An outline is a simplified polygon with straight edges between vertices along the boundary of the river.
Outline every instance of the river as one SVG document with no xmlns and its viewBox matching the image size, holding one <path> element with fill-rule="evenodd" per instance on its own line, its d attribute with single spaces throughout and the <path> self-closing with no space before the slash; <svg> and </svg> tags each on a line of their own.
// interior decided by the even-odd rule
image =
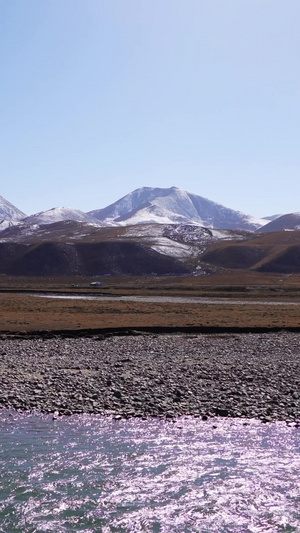
<svg viewBox="0 0 300 533">
<path fill-rule="evenodd" d="M 73 531 L 110 533 L 114 532 L 211 533 L 235 533 L 300 532 L 300 430 L 283 422 L 264 424 L 256 420 L 216 418 L 205 421 L 193 417 L 178 418 L 174 421 L 147 419 L 114 420 L 110 417 L 77 415 L 53 420 L 51 415 L 25 414 L 3 408 L 0 418 L 0 533 L 31 533 L 48 531 L 58 533 Z"/>
<path fill-rule="evenodd" d="M 291 301 L 252 299 L 254 300 L 246 299 L 211 297 L 199 297 L 177 296 L 119 296 L 91 295 L 81 294 L 83 295 L 65 294 L 59 294 L 61 293 L 52 294 L 40 293 L 42 294 L 31 293 L 27 293 L 31 296 L 40 298 L 57 299 L 78 300 L 103 301 L 118 301 L 142 303 L 160 303 L 210 305 L 257 305 L 280 306 L 300 306 L 300 301 Z"/>
</svg>

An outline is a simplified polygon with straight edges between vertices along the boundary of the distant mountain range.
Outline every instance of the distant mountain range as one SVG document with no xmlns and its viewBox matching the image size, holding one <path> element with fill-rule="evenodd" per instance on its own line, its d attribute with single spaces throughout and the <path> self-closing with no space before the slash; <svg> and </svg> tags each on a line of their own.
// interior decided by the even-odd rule
<svg viewBox="0 0 300 533">
<path fill-rule="evenodd" d="M 285 215 L 274 215 L 259 219 L 223 206 L 210 200 L 175 187 L 165 189 L 161 188 L 143 187 L 128 194 L 116 202 L 102 209 L 98 209 L 85 213 L 77 209 L 65 207 L 57 207 L 28 216 L 2 197 L 0 197 L 0 242 L 24 243 L 57 240 L 78 241 L 85 238 L 91 239 L 94 234 L 97 240 L 100 236 L 96 228 L 120 228 L 119 234 L 121 239 L 128 238 L 129 234 L 142 242 L 147 237 L 153 244 L 152 249 L 176 257 L 190 256 L 190 250 L 185 249 L 186 243 L 196 245 L 203 251 L 203 245 L 220 239 L 239 240 L 243 237 L 239 232 L 266 233 L 277 231 L 300 230 L 300 213 L 293 213 Z M 126 233 L 122 233 L 121 229 L 127 227 L 137 228 Z M 110 236 L 117 235 L 117 231 L 105 235 L 104 240 Z M 174 248 L 174 240 L 178 242 Z"/>
<path fill-rule="evenodd" d="M 0 274 L 16 276 L 91 276 L 96 277 L 104 275 L 202 275 L 236 269 L 289 274 L 300 272 L 300 230 L 300 213 L 268 217 L 263 221 L 174 187 L 167 189 L 145 187 L 132 192 L 106 208 L 85 213 L 76 209 L 61 207 L 27 216 L 0 196 Z"/>
<path fill-rule="evenodd" d="M 237 230 L 214 230 L 195 225 L 173 224 L 140 224 L 133 226 L 116 226 L 106 227 L 78 221 L 63 220 L 52 224 L 35 225 L 23 223 L 11 226 L 2 231 L 0 235 L 0 273 L 15 276 L 80 276 L 193 274 L 202 275 L 214 272 L 216 267 L 201 263 L 199 259 L 209 246 L 219 241 L 227 240 L 239 242 L 252 237 L 253 233 Z"/>
<path fill-rule="evenodd" d="M 12 276 L 84 276 L 95 277 L 111 275 L 192 275 L 201 276 L 214 273 L 238 270 L 289 274 L 300 273 L 300 231 L 282 231 L 263 233 L 248 232 L 239 230 L 221 230 L 205 228 L 196 225 L 174 224 L 139 224 L 131 226 L 116 226 L 106 227 L 78 221 L 63 220 L 52 224 L 35 225 L 23 223 L 8 227 L 0 233 L 0 273 Z"/>
<path fill-rule="evenodd" d="M 243 213 L 223 206 L 210 200 L 175 187 L 167 188 L 158 188 L 144 187 L 134 191 L 107 207 L 85 213 L 79 210 L 65 207 L 58 207 L 42 212 L 37 213 L 28 217 L 18 209 L 1 197 L 0 206 L 0 221 L 2 218 L 2 230 L 10 223 L 43 224 L 53 223 L 65 220 L 75 220 L 103 226 L 117 226 L 160 223 L 165 224 L 190 224 L 212 228 L 225 229 L 238 229 L 250 231 L 255 231 L 267 223 L 265 219 L 259 219 Z"/>
</svg>

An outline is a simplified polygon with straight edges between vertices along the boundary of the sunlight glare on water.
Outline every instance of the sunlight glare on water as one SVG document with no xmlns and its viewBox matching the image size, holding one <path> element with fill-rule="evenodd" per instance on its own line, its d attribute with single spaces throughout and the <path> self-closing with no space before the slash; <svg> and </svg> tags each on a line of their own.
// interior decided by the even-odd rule
<svg viewBox="0 0 300 533">
<path fill-rule="evenodd" d="M 258 421 L 219 419 L 204 421 L 193 418 L 179 418 L 174 422 L 155 419 L 145 420 L 114 420 L 110 417 L 82 416 L 62 417 L 54 421 L 51 417 L 36 414 L 24 415 L 3 409 L 0 421 L 0 475 L 0 531 L 29 533 L 47 531 L 59 533 L 70 531 L 99 532 L 161 532 L 166 533 L 199 532 L 208 533 L 243 532 L 264 533 L 300 531 L 300 492 L 299 488 L 300 450 L 300 429 L 288 427 L 283 423 L 262 424 Z"/>
</svg>

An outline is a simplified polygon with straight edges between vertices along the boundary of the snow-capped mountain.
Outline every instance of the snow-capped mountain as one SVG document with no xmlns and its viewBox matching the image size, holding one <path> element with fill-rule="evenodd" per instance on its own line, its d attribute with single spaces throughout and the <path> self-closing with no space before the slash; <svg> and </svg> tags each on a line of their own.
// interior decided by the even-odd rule
<svg viewBox="0 0 300 533">
<path fill-rule="evenodd" d="M 40 212 L 25 218 L 21 221 L 27 224 L 40 224 L 38 225 L 51 224 L 57 222 L 71 220 L 79 221 L 99 225 L 100 223 L 96 218 L 77 209 L 70 208 L 66 207 L 56 207 L 49 210 Z"/>
<path fill-rule="evenodd" d="M 288 230 L 300 231 L 300 213 L 291 213 L 280 216 L 274 220 L 265 225 L 264 227 L 259 229 L 258 232 L 263 233 L 279 231 Z"/>
<path fill-rule="evenodd" d="M 103 209 L 94 210 L 88 213 L 103 223 L 126 225 L 152 223 L 177 224 L 179 223 L 199 225 L 212 228 L 225 229 L 238 229 L 254 231 L 266 224 L 265 220 L 252 217 L 241 212 L 230 209 L 207 199 L 185 191 L 176 187 L 166 188 L 159 188 L 143 187 L 132 192 L 114 203 Z"/>
<path fill-rule="evenodd" d="M 26 214 L 21 211 L 0 195 L 0 220 L 11 221 L 17 221 L 27 216 L 26 215 Z"/>
</svg>

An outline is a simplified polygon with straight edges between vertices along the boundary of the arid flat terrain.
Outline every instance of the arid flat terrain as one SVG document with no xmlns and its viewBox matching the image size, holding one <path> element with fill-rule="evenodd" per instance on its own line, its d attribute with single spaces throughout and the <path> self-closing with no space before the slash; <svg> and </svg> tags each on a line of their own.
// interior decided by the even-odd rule
<svg viewBox="0 0 300 533">
<path fill-rule="evenodd" d="M 88 330 L 108 328 L 136 328 L 151 327 L 186 328 L 190 327 L 239 328 L 300 328 L 300 275 L 281 277 L 277 275 L 262 275 L 254 272 L 243 276 L 233 275 L 196 277 L 112 277 L 102 279 L 103 286 L 95 289 L 90 287 L 90 279 L 63 278 L 57 279 L 15 278 L 0 278 L 0 330 L 12 332 L 46 330 Z M 122 296 L 138 296 L 151 297 L 151 301 L 136 301 L 122 300 Z M 82 296 L 83 299 L 47 298 L 46 295 L 58 295 Z M 169 301 L 152 301 L 165 296 Z M 101 299 L 101 296 L 110 296 L 110 300 Z M 181 302 L 171 299 L 181 296 Z M 84 299 L 91 296 L 95 299 Z"/>
</svg>

